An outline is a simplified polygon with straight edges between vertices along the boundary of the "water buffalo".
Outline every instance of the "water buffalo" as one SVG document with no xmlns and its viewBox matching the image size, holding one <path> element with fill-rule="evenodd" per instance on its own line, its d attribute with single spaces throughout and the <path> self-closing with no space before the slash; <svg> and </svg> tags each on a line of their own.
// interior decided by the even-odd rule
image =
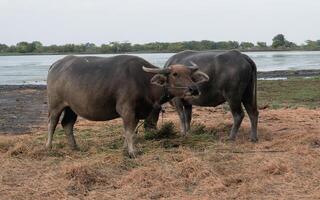
<svg viewBox="0 0 320 200">
<path fill-rule="evenodd" d="M 133 143 L 134 131 L 137 125 L 139 119 L 144 119 L 149 115 L 155 105 L 159 105 L 168 101 L 173 97 L 185 97 L 198 95 L 198 91 L 193 77 L 196 77 L 198 81 L 208 80 L 208 76 L 196 67 L 187 67 L 180 65 L 169 66 L 165 69 L 159 69 L 141 58 L 129 55 L 120 55 L 112 57 L 84 57 L 68 56 L 54 63 L 49 70 L 47 80 L 48 104 L 48 136 L 46 147 L 50 149 L 52 146 L 52 140 L 55 129 L 59 121 L 60 115 L 64 112 L 63 118 L 61 122 L 63 128 L 68 138 L 68 142 L 72 149 L 76 149 L 77 147 L 73 132 L 73 127 L 76 121 L 78 115 L 86 119 L 96 121 L 103 121 L 110 120 L 121 117 L 124 125 L 125 146 L 127 147 L 130 156 L 135 156 L 135 152 Z"/>
<path fill-rule="evenodd" d="M 252 142 L 258 141 L 257 134 L 258 113 L 257 104 L 256 86 L 257 72 L 255 63 L 246 55 L 234 50 L 226 52 L 214 52 L 206 51 L 202 52 L 198 51 L 183 51 L 173 56 L 166 62 L 165 67 L 166 67 L 176 64 L 180 64 L 184 65 L 192 63 L 198 65 L 202 71 L 209 75 L 210 79 L 208 82 L 201 83 L 198 85 L 201 93 L 200 97 L 196 99 L 192 98 L 174 98 L 172 101 L 178 111 L 181 124 L 181 131 L 185 136 L 190 128 L 190 126 L 192 111 L 192 105 L 203 106 L 208 106 L 215 107 L 227 101 L 230 107 L 233 117 L 234 122 L 229 137 L 230 141 L 235 139 L 243 118 L 244 114 L 241 103 L 243 104 L 249 116 L 251 123 L 251 133 L 250 138 Z M 145 125 L 146 128 L 153 128 L 156 126 L 157 118 L 160 108 L 154 108 L 153 115 L 146 120 Z"/>
</svg>

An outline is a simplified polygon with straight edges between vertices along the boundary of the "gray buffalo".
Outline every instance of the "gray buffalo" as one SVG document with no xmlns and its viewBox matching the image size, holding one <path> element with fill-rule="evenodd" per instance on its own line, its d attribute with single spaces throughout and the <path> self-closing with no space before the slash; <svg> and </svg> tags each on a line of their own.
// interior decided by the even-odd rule
<svg viewBox="0 0 320 200">
<path fill-rule="evenodd" d="M 163 69 L 159 69 L 141 58 L 129 55 L 120 55 L 106 58 L 100 57 L 84 57 L 68 56 L 54 63 L 49 69 L 47 81 L 48 103 L 48 136 L 46 147 L 51 149 L 53 135 L 61 114 L 64 113 L 61 123 L 64 130 L 68 138 L 68 142 L 72 149 L 76 149 L 77 147 L 73 132 L 74 125 L 78 116 L 95 121 L 103 121 L 110 120 L 121 117 L 124 125 L 125 146 L 128 150 L 129 156 L 135 156 L 135 152 L 133 142 L 135 129 L 139 120 L 147 118 L 153 109 L 175 97 L 185 98 L 199 95 L 195 82 L 200 82 L 208 80 L 208 76 L 196 67 L 186 67 L 182 65 L 173 65 Z"/>
<path fill-rule="evenodd" d="M 183 51 L 173 56 L 166 62 L 165 67 L 177 64 L 187 65 L 191 63 L 199 66 L 201 71 L 205 72 L 210 78 L 208 82 L 198 84 L 199 89 L 201 94 L 199 98 L 174 98 L 172 101 L 176 108 L 180 117 L 182 134 L 186 135 L 190 127 L 192 111 L 192 105 L 203 106 L 209 106 L 214 107 L 226 102 L 229 104 L 233 117 L 234 122 L 229 137 L 230 141 L 235 139 L 239 128 L 244 117 L 244 113 L 241 104 L 243 104 L 249 116 L 251 123 L 251 133 L 250 138 L 252 142 L 256 142 L 258 140 L 257 135 L 257 130 L 258 116 L 256 86 L 257 80 L 257 72 L 255 63 L 246 55 L 234 50 L 226 52 L 214 52 L 206 51 L 202 52 L 196 51 Z M 160 108 L 160 107 L 154 109 L 153 115 L 148 118 L 145 123 L 145 128 L 154 128 L 156 125 Z"/>
</svg>

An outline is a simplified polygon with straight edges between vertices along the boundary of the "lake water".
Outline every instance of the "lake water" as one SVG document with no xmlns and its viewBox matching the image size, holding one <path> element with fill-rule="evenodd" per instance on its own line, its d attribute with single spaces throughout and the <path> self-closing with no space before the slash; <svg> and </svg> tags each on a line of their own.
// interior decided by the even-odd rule
<svg viewBox="0 0 320 200">
<path fill-rule="evenodd" d="M 7 85 L 32 84 L 45 84 L 48 69 L 52 63 L 66 55 L 29 55 L 27 56 L 0 56 L 0 85 L 9 84 Z M 246 52 L 257 64 L 258 71 L 286 70 L 315 69 L 320 69 L 320 52 L 314 51 L 305 52 L 293 51 L 288 52 Z M 132 54 L 142 57 L 157 66 L 163 66 L 169 57 L 173 55 L 172 53 L 158 53 L 154 54 Z M 107 56 L 114 56 L 110 54 L 103 55 L 99 54 L 99 56 L 109 57 Z"/>
</svg>

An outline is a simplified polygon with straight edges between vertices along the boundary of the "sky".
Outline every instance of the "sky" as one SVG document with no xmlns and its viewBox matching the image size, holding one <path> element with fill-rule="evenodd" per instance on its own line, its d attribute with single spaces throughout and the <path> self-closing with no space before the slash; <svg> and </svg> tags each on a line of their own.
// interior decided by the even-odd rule
<svg viewBox="0 0 320 200">
<path fill-rule="evenodd" d="M 300 44 L 309 39 L 314 40 L 320 39 L 320 0 L 186 0 L 0 0 L 0 43 L 11 45 L 21 41 L 40 41 L 46 45 L 54 44 L 79 43 L 91 42 L 98 45 L 114 41 L 135 43 L 160 42 L 171 42 L 197 40 L 225 41 L 229 40 L 254 42 L 263 41 L 270 44 L 274 36 L 279 33 L 285 34 L 287 40 Z"/>
</svg>

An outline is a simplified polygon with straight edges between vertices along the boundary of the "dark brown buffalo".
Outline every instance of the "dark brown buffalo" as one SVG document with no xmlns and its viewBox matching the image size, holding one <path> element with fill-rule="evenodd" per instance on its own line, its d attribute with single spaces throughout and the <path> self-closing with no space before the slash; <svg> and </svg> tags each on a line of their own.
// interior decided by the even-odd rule
<svg viewBox="0 0 320 200">
<path fill-rule="evenodd" d="M 199 66 L 199 69 L 207 74 L 210 78 L 208 82 L 198 84 L 201 94 L 199 98 L 174 98 L 172 101 L 177 109 L 181 123 L 181 131 L 185 136 L 190 128 L 190 126 L 192 111 L 192 105 L 203 106 L 209 106 L 214 107 L 228 101 L 233 116 L 234 122 L 229 137 L 230 141 L 235 139 L 243 118 L 244 114 L 242 107 L 243 104 L 249 116 L 251 123 L 251 132 L 250 139 L 254 142 L 258 140 L 257 133 L 258 114 L 256 89 L 257 75 L 257 71 L 255 63 L 246 55 L 234 50 L 226 52 L 198 51 L 184 51 L 174 55 L 166 62 L 165 67 L 178 64 L 187 65 L 194 63 Z M 152 115 L 146 120 L 145 127 L 153 128 L 156 126 L 157 118 L 160 108 L 155 108 Z"/>
<path fill-rule="evenodd" d="M 208 76 L 195 67 L 190 68 L 180 65 L 172 65 L 165 69 L 161 69 L 157 68 L 141 58 L 135 56 L 125 55 L 110 57 L 84 57 L 68 56 L 54 63 L 49 70 L 47 82 L 49 117 L 47 148 L 51 148 L 53 135 L 59 120 L 61 113 L 64 112 L 63 118 L 61 123 L 68 138 L 69 145 L 73 148 L 77 148 L 76 142 L 73 133 L 73 127 L 76 121 L 78 115 L 89 120 L 99 121 L 111 120 L 120 117 L 122 117 L 125 131 L 125 146 L 127 146 L 129 155 L 134 157 L 135 153 L 133 142 L 134 132 L 139 119 L 143 119 L 147 117 L 155 106 L 159 105 L 168 101 L 173 97 L 179 97 L 196 96 L 198 92 L 193 76 L 198 81 L 208 80 Z"/>
</svg>

